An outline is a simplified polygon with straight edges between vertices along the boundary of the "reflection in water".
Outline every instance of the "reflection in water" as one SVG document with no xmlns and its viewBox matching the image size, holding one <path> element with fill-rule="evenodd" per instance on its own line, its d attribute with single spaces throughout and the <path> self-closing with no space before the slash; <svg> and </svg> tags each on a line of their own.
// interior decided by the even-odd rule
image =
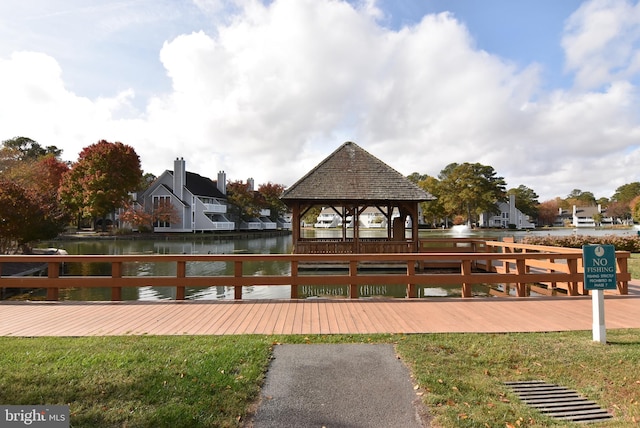
<svg viewBox="0 0 640 428">
<path fill-rule="evenodd" d="M 401 284 L 395 285 L 363 285 L 358 287 L 358 295 L 363 298 L 390 297 L 402 298 L 406 297 L 406 285 Z M 349 286 L 303 286 L 299 287 L 298 295 L 302 298 L 343 297 L 349 296 Z M 417 286 L 417 297 L 421 298 L 428 297 L 462 297 L 462 288 L 458 285 L 445 285 L 437 286 Z M 483 285 L 476 285 L 472 287 L 472 295 L 475 297 L 486 297 L 490 296 L 490 287 Z"/>
<path fill-rule="evenodd" d="M 212 235 L 194 236 L 188 240 L 148 240 L 102 239 L 44 242 L 41 246 L 63 248 L 70 254 L 94 254 L 117 255 L 144 254 L 235 254 L 239 253 L 272 254 L 286 254 L 292 251 L 291 235 L 249 239 L 215 239 Z M 480 238 L 500 238 L 506 236 L 518 238 L 527 235 L 554 235 L 581 234 L 592 235 L 637 233 L 635 230 L 621 231 L 585 229 L 575 230 L 570 229 L 526 231 L 515 231 L 477 230 L 473 229 L 467 235 Z M 123 264 L 121 273 L 125 276 L 176 276 L 176 265 L 172 263 L 157 263 L 137 262 Z M 122 300 L 162 300 L 175 299 L 176 287 L 147 287 L 122 288 Z M 233 263 L 218 262 L 188 262 L 186 268 L 187 276 L 234 275 Z M 243 299 L 285 299 L 290 297 L 290 286 L 253 286 L 243 288 Z M 290 264 L 282 262 L 249 262 L 244 264 L 243 275 L 289 275 Z M 111 299 L 111 289 L 91 288 L 60 290 L 60 300 L 84 300 L 107 301 Z M 107 276 L 111 274 L 111 265 L 107 263 L 66 263 L 64 275 L 100 275 Z M 215 287 L 193 288 L 187 287 L 186 292 L 187 299 L 233 299 L 234 293 L 233 287 Z M 372 285 L 359 287 L 359 295 L 363 297 L 405 297 L 405 285 Z M 335 297 L 348 295 L 348 286 L 300 286 L 299 297 Z M 418 297 L 460 297 L 461 285 L 445 286 L 418 287 Z M 341 230 L 317 230 L 303 229 L 303 236 L 341 237 Z M 423 230 L 420 237 L 452 237 L 452 231 Z M 487 285 L 473 286 L 473 296 L 489 296 L 494 294 Z M 363 230 L 367 237 L 384 236 L 385 232 L 378 230 Z M 508 295 L 514 295 L 513 290 L 505 286 L 497 286 Z"/>
</svg>

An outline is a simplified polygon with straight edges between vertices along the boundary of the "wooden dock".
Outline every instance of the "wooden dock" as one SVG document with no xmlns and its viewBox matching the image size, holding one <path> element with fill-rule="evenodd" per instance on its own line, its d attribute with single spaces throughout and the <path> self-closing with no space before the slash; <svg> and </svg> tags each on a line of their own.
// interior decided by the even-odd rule
<svg viewBox="0 0 640 428">
<path fill-rule="evenodd" d="M 349 334 L 475 332 L 481 333 L 592 330 L 592 300 L 590 296 L 564 297 L 504 298 L 500 297 L 467 299 L 453 298 L 411 299 L 335 299 L 211 301 L 111 302 L 0 302 L 0 336 L 98 336 L 121 335 L 223 335 L 246 334 Z M 605 295 L 605 316 L 607 329 L 640 328 L 640 280 L 630 281 L 628 295 Z"/>
</svg>

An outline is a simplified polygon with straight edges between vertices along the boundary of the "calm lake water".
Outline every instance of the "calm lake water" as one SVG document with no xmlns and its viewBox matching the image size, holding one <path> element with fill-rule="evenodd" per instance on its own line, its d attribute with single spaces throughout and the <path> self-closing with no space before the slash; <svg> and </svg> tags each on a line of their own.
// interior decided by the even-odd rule
<svg viewBox="0 0 640 428">
<path fill-rule="evenodd" d="M 46 242 L 41 246 L 61 248 L 74 255 L 104 254 L 109 255 L 155 254 L 286 254 L 292 251 L 292 235 L 246 239 L 220 239 L 212 235 L 195 235 L 187 240 L 130 240 L 125 238 L 109 239 L 94 239 Z M 506 236 L 513 236 L 518 239 L 526 235 L 557 235 L 581 234 L 596 236 L 612 234 L 636 234 L 636 230 L 584 229 L 549 229 L 536 231 L 458 231 L 424 230 L 420 232 L 420 237 L 461 237 L 500 238 Z M 122 290 L 122 300 L 162 300 L 175 298 L 175 287 L 127 287 Z M 175 276 L 175 264 L 151 263 L 124 263 L 123 276 Z M 290 286 L 255 286 L 243 288 L 243 299 L 285 299 L 290 297 Z M 111 296 L 111 290 L 98 288 L 60 290 L 60 300 L 109 301 Z M 187 263 L 187 276 L 233 275 L 233 265 L 223 262 L 199 263 Z M 209 287 L 205 288 L 187 288 L 187 299 L 198 300 L 233 299 L 233 287 Z M 245 263 L 245 275 L 284 275 L 290 273 L 290 264 L 277 262 L 267 263 Z M 111 264 L 91 263 L 66 264 L 65 275 L 110 275 Z M 404 284 L 380 286 L 362 286 L 359 293 L 363 297 L 385 296 L 390 297 L 405 297 Z M 330 287 L 315 286 L 299 288 L 299 295 L 306 298 L 327 297 L 341 297 L 347 295 L 347 287 Z M 450 286 L 418 287 L 418 297 L 460 297 L 461 286 Z M 308 237 L 339 237 L 341 232 L 337 230 L 323 230 L 305 229 L 304 234 Z M 478 285 L 473 288 L 473 296 L 489 296 L 489 286 Z M 385 232 L 377 230 L 363 230 L 360 236 L 373 237 L 384 236 Z"/>
</svg>

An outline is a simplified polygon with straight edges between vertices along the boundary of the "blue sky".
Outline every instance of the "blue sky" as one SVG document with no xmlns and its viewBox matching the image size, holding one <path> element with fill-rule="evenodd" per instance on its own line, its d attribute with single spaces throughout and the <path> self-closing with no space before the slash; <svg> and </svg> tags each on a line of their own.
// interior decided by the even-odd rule
<svg viewBox="0 0 640 428">
<path fill-rule="evenodd" d="M 184 157 L 189 170 L 215 178 L 218 170 L 226 170 L 228 179 L 291 184 L 340 145 L 350 139 L 404 174 L 415 172 L 437 175 L 450 162 L 477 162 L 494 167 L 511 188 L 524 184 L 538 193 L 541 201 L 569 194 L 574 188 L 592 192 L 598 197 L 610 197 L 618 186 L 640 180 L 638 77 L 640 69 L 640 6 L 631 0 L 447 0 L 271 0 L 10 0 L 0 2 L 0 96 L 7 101 L 0 105 L 0 141 L 20 135 L 64 149 L 63 158 L 74 161 L 82 148 L 102 138 L 132 145 L 140 156 L 144 170 L 156 174 L 172 167 L 173 158 Z"/>
</svg>

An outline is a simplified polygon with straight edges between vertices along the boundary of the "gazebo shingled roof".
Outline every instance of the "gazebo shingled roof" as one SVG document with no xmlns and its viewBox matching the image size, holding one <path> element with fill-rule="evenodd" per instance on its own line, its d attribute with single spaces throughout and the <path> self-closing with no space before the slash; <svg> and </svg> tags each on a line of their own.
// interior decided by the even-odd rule
<svg viewBox="0 0 640 428">
<path fill-rule="evenodd" d="M 397 171 L 352 142 L 346 142 L 303 177 L 284 192 L 281 198 L 285 202 L 289 200 L 329 201 L 426 201 L 435 199 L 432 195 L 417 186 Z"/>
<path fill-rule="evenodd" d="M 387 241 L 396 241 L 398 251 L 418 251 L 418 203 L 435 199 L 432 195 L 417 186 L 401 174 L 354 143 L 346 142 L 283 193 L 280 199 L 291 208 L 293 213 L 292 225 L 294 252 L 314 251 L 309 244 L 304 251 L 299 243 L 309 241 L 301 237 L 300 222 L 305 212 L 313 206 L 326 205 L 333 207 L 337 212 L 339 207 L 343 208 L 343 213 L 354 216 L 353 242 L 347 237 L 346 222 L 343 222 L 343 246 L 337 251 L 348 252 L 378 251 L 374 248 L 361 246 L 359 236 L 359 212 L 370 206 L 379 207 L 387 217 L 388 231 Z M 405 219 L 407 215 L 411 217 L 411 240 L 407 241 L 405 237 Z M 400 217 L 391 222 L 394 207 L 400 211 Z M 327 248 L 321 249 L 319 245 L 317 251 L 326 252 Z M 384 248 L 392 248 L 389 244 Z"/>
</svg>

